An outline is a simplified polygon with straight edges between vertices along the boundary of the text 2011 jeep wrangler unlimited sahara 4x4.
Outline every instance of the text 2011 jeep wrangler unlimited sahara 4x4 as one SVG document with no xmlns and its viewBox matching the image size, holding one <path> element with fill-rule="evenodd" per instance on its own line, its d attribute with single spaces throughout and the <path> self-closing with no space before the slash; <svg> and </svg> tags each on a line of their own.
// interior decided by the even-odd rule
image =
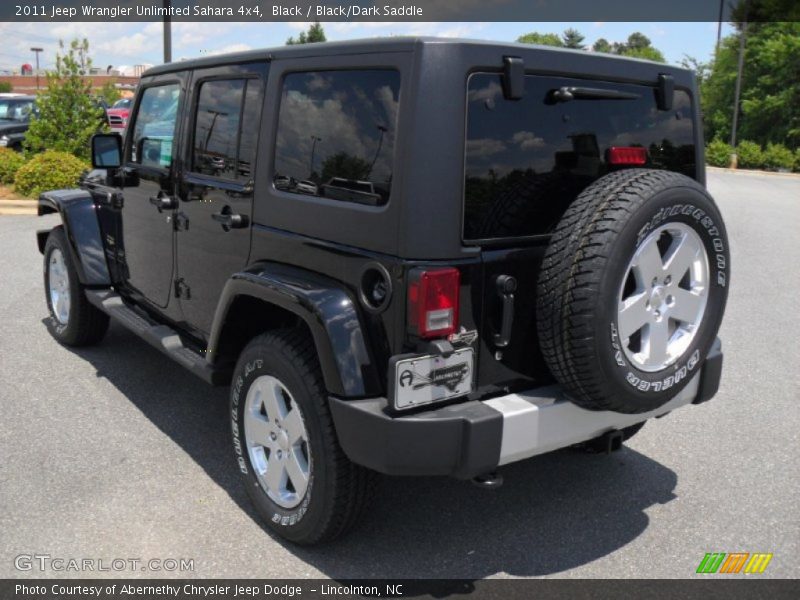
<svg viewBox="0 0 800 600">
<path fill-rule="evenodd" d="M 494 484 L 497 466 L 591 439 L 615 448 L 647 419 L 715 395 L 723 362 L 716 336 L 725 306 L 729 276 L 728 244 L 720 213 L 706 190 L 697 96 L 693 73 L 674 67 L 578 51 L 433 39 L 390 39 L 281 48 L 188 61 L 151 68 L 142 78 L 125 139 L 111 133 L 93 138 L 93 171 L 78 190 L 44 192 L 39 201 L 39 213 L 60 212 L 62 225 L 38 234 L 52 332 L 65 345 L 98 343 L 112 317 L 211 384 L 231 385 L 230 414 L 233 446 L 244 485 L 269 526 L 289 540 L 313 544 L 346 531 L 367 504 L 375 471 L 395 475 L 449 475 Z"/>
</svg>

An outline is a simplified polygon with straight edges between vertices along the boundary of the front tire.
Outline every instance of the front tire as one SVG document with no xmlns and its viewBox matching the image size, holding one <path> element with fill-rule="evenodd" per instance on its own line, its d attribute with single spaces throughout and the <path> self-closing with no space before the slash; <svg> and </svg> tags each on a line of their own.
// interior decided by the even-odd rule
<svg viewBox="0 0 800 600">
<path fill-rule="evenodd" d="M 44 252 L 44 285 L 49 315 L 48 328 L 58 341 L 69 346 L 86 346 L 96 344 L 104 337 L 109 325 L 109 317 L 90 303 L 86 297 L 79 280 L 65 234 L 62 228 L 58 227 L 51 232 L 47 239 Z"/>
<path fill-rule="evenodd" d="M 375 474 L 351 462 L 344 454 L 337 440 L 313 341 L 303 330 L 294 329 L 266 333 L 254 338 L 243 351 L 236 366 L 231 391 L 231 408 L 233 443 L 241 477 L 249 496 L 266 524 L 281 537 L 299 544 L 309 545 L 331 540 L 341 535 L 353 526 L 372 496 Z"/>
</svg>

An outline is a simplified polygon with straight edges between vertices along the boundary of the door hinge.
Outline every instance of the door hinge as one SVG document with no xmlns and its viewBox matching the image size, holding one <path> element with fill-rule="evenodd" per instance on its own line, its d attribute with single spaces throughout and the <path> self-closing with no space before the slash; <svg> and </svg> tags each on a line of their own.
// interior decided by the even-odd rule
<svg viewBox="0 0 800 600">
<path fill-rule="evenodd" d="M 106 198 L 106 202 L 111 208 L 116 209 L 122 209 L 124 205 L 124 197 L 122 193 L 118 192 L 108 192 Z"/>
<path fill-rule="evenodd" d="M 186 284 L 183 278 L 179 278 L 174 281 L 175 293 L 175 297 L 180 298 L 191 299 L 191 294 L 190 287 Z"/>
<path fill-rule="evenodd" d="M 188 231 L 189 227 L 189 220 L 187 216 L 182 212 L 178 212 L 174 214 L 173 223 L 173 227 L 175 231 Z"/>
</svg>

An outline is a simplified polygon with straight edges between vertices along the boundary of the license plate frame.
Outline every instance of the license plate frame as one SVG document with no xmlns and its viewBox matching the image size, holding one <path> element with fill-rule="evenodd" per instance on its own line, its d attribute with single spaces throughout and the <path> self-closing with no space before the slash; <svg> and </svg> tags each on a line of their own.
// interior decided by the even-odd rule
<svg viewBox="0 0 800 600">
<path fill-rule="evenodd" d="M 463 396 L 473 391 L 474 371 L 474 348 L 462 348 L 456 350 L 446 358 L 441 355 L 408 355 L 395 357 L 390 364 L 390 403 L 395 410 L 401 411 Z"/>
</svg>

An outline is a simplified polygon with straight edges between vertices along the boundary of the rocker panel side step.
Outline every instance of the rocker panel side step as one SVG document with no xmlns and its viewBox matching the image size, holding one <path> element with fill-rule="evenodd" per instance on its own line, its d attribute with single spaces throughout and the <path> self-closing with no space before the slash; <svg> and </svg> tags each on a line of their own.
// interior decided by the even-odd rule
<svg viewBox="0 0 800 600">
<path fill-rule="evenodd" d="M 205 358 L 184 345 L 177 331 L 166 325 L 152 323 L 125 304 L 121 296 L 110 290 L 85 290 L 87 298 L 92 304 L 107 314 L 122 325 L 211 385 L 223 385 L 229 382 L 231 374 L 230 369 L 219 369 L 208 363 Z"/>
</svg>

